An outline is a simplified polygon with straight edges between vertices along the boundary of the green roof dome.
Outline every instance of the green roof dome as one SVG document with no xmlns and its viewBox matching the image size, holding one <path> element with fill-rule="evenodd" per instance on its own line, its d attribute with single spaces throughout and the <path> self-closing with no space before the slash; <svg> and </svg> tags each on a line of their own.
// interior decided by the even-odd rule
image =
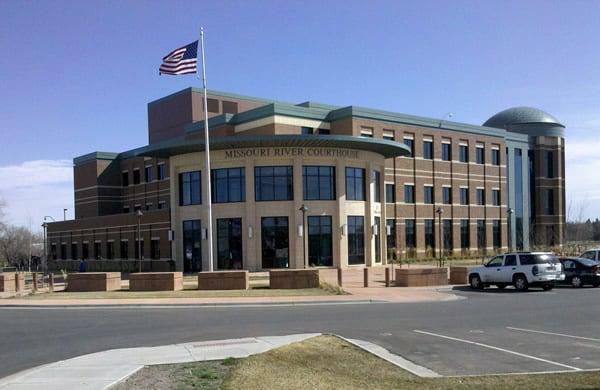
<svg viewBox="0 0 600 390">
<path fill-rule="evenodd" d="M 548 125 L 564 127 L 556 118 L 544 111 L 536 108 L 528 107 L 513 107 L 500 112 L 488 119 L 482 126 L 505 129 L 509 126 L 514 125 L 539 124 L 546 124 Z"/>
</svg>

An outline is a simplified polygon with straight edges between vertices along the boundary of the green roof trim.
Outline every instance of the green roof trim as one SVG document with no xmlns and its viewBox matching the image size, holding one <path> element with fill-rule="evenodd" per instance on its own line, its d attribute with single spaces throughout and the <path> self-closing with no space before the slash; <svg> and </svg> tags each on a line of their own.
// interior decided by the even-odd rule
<svg viewBox="0 0 600 390">
<path fill-rule="evenodd" d="M 119 153 L 105 152 L 101 152 L 97 151 L 73 158 L 73 164 L 78 165 L 85 163 L 89 161 L 98 160 L 113 160 L 119 158 Z"/>
<path fill-rule="evenodd" d="M 359 150 L 377 153 L 386 158 L 405 156 L 410 155 L 410 149 L 406 145 L 393 141 L 363 137 L 328 135 L 267 135 L 263 136 L 243 136 L 214 138 L 210 140 L 210 150 L 216 150 L 250 148 L 267 147 L 303 147 L 336 148 Z M 166 158 L 175 155 L 204 151 L 204 140 L 185 140 L 180 139 L 166 141 L 130 151 L 132 156 Z"/>
<path fill-rule="evenodd" d="M 208 97 L 217 96 L 234 99 L 248 100 L 249 101 L 263 102 L 266 104 L 271 103 L 276 101 L 270 99 L 266 99 L 257 97 L 238 94 L 208 89 L 207 94 Z M 184 89 L 165 96 L 149 102 L 148 106 L 156 104 L 161 102 L 167 100 L 174 98 L 174 97 L 188 93 L 196 93 L 203 94 L 203 89 L 194 87 L 189 87 Z"/>
</svg>

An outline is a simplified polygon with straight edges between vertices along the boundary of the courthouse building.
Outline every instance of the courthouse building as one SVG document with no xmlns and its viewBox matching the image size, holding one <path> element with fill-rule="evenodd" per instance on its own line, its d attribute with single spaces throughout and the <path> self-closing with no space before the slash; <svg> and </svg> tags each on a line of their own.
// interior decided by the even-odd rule
<svg viewBox="0 0 600 390">
<path fill-rule="evenodd" d="M 103 264 L 103 269 L 120 270 L 142 258 L 143 270 L 177 270 L 192 272 L 208 269 L 207 239 L 213 240 L 215 269 L 250 269 L 366 266 L 385 264 L 395 258 L 420 257 L 470 253 L 492 253 L 510 248 L 520 250 L 562 245 L 565 225 L 564 127 L 557 119 L 539 109 L 520 107 L 499 112 L 481 126 L 352 106 L 343 107 L 311 102 L 295 104 L 211 91 L 208 100 L 211 168 L 209 172 L 204 163 L 204 133 L 202 91 L 190 88 L 148 103 L 148 145 L 121 153 L 95 152 L 74 158 L 75 219 L 48 224 L 49 266 L 75 269 L 80 259 Z M 213 237 L 207 237 L 207 214 L 206 198 L 212 198 Z M 212 193 L 207 193 L 203 178 L 210 174 Z"/>
</svg>

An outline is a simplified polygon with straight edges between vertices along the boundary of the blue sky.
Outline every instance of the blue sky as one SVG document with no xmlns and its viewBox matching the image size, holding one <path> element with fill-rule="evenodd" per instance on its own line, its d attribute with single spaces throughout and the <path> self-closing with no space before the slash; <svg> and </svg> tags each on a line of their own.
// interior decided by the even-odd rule
<svg viewBox="0 0 600 390">
<path fill-rule="evenodd" d="M 38 220 L 45 215 L 62 216 L 62 208 L 73 208 L 71 158 L 92 151 L 123 151 L 147 143 L 147 102 L 191 85 L 201 85 L 193 76 L 170 77 L 157 75 L 161 57 L 174 48 L 197 39 L 200 24 L 206 26 L 208 88 L 293 102 L 309 100 L 342 105 L 356 105 L 440 118 L 451 112 L 456 121 L 479 124 L 495 113 L 511 106 L 526 105 L 545 109 L 567 125 L 567 193 L 575 209 L 590 217 L 600 217 L 600 158 L 598 154 L 600 123 L 600 1 L 259 1 L 83 1 L 4 1 L 0 1 L 0 148 L 0 196 L 8 202 L 9 220 L 22 224 Z"/>
</svg>

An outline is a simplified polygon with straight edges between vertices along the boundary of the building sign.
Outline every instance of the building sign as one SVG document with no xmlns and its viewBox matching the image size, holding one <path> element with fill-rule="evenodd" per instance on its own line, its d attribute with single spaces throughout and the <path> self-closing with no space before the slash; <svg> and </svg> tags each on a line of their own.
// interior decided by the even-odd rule
<svg viewBox="0 0 600 390">
<path fill-rule="evenodd" d="M 359 152 L 354 150 L 350 150 L 326 148 L 287 148 L 284 147 L 280 148 L 263 148 L 225 150 L 225 159 L 231 159 L 250 158 L 263 157 L 267 158 L 274 157 L 313 157 L 340 158 L 359 159 Z"/>
</svg>

